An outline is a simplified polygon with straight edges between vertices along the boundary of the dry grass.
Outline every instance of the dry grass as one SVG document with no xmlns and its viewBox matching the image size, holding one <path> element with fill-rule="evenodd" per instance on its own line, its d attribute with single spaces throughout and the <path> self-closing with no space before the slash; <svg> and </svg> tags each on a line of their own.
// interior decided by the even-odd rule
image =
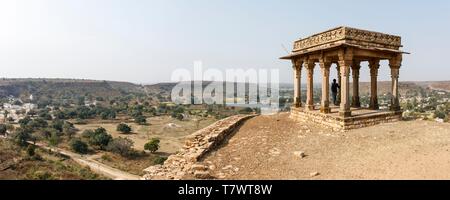
<svg viewBox="0 0 450 200">
<path fill-rule="evenodd" d="M 216 121 L 216 119 L 210 117 L 204 118 L 198 123 L 194 120 L 179 121 L 168 116 L 161 116 L 157 117 L 152 117 L 147 119 L 149 125 L 141 125 L 134 123 L 125 123 L 132 127 L 132 133 L 128 134 L 122 134 L 116 130 L 117 126 L 122 121 L 118 120 L 115 121 L 89 120 L 87 124 L 77 125 L 74 126 L 78 129 L 81 134 L 84 130 L 95 129 L 101 127 L 105 128 L 109 134 L 111 134 L 114 138 L 119 137 L 125 137 L 131 139 L 134 143 L 134 150 L 142 151 L 145 143 L 146 143 L 152 138 L 158 138 L 161 140 L 159 152 L 162 152 L 170 154 L 174 153 L 182 147 L 185 137 L 200 129 L 209 125 Z"/>
<path fill-rule="evenodd" d="M 96 160 L 102 163 L 120 170 L 128 172 L 137 175 L 144 175 L 144 174 L 143 170 L 148 167 L 152 165 L 155 165 L 155 160 L 159 158 L 160 157 L 166 157 L 166 155 L 148 153 L 142 154 L 144 153 L 138 153 L 138 155 L 127 157 L 120 156 L 120 155 L 108 152 L 106 152 L 96 159 Z"/>
<path fill-rule="evenodd" d="M 73 161 L 72 160 L 37 149 L 36 152 L 39 156 L 29 157 L 24 150 L 18 147 L 10 142 L 0 138 L 0 180 L 28 180 L 32 179 L 43 180 L 47 179 L 56 180 L 81 180 L 106 179 L 106 178 L 96 174 L 89 170 L 88 168 L 82 167 Z"/>
</svg>

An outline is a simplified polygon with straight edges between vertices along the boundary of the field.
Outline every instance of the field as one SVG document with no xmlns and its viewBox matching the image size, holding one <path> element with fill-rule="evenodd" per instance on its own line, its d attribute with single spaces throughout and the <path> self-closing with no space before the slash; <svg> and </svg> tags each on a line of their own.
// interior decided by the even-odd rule
<svg viewBox="0 0 450 200">
<path fill-rule="evenodd" d="M 183 145 L 185 136 L 189 135 L 200 129 L 213 123 L 216 119 L 211 117 L 203 118 L 197 122 L 196 119 L 185 120 L 181 121 L 168 116 L 160 116 L 156 117 L 147 118 L 148 125 L 141 125 L 134 123 L 125 123 L 132 127 L 132 133 L 126 134 L 121 133 L 116 130 L 117 126 L 121 121 L 119 120 L 109 121 L 95 120 L 90 120 L 85 124 L 75 126 L 81 134 L 84 130 L 95 129 L 101 127 L 105 128 L 109 134 L 111 134 L 114 138 L 119 137 L 125 137 L 131 139 L 134 143 L 134 148 L 140 151 L 144 150 L 144 144 L 148 142 L 152 138 L 158 138 L 161 140 L 159 152 L 166 154 L 172 154 L 179 150 Z"/>
</svg>

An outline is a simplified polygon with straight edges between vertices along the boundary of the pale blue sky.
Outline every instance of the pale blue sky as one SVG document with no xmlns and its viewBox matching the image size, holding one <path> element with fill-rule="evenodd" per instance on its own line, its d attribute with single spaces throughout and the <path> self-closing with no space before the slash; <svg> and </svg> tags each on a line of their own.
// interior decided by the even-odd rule
<svg viewBox="0 0 450 200">
<path fill-rule="evenodd" d="M 334 27 L 343 25 L 400 35 L 403 40 L 404 50 L 413 54 L 405 56 L 399 80 L 450 80 L 450 66 L 448 61 L 450 49 L 450 1 L 399 1 L 388 0 L 366 1 L 300 1 L 250 0 L 244 1 L 220 0 L 180 0 L 176 1 L 102 0 L 0 0 L 0 77 L 38 77 L 85 78 L 105 80 L 119 80 L 146 83 L 150 82 L 169 81 L 173 70 L 184 67 L 191 68 L 195 60 L 202 60 L 206 67 L 223 69 L 230 68 L 280 68 L 280 80 L 289 83 L 292 79 L 291 63 L 277 58 L 286 54 L 282 44 L 290 50 L 293 40 Z M 380 70 L 380 80 L 389 80 L 387 64 Z M 363 68 L 361 77 L 363 81 L 368 80 L 367 69 Z"/>
</svg>

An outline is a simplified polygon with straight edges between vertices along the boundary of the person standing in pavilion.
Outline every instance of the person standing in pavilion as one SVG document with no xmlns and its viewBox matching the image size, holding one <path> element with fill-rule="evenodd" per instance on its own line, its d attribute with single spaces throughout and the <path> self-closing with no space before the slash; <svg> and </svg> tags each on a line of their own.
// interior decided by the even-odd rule
<svg viewBox="0 0 450 200">
<path fill-rule="evenodd" d="M 333 81 L 331 85 L 331 89 L 333 101 L 334 105 L 337 105 L 337 99 L 338 89 L 340 89 L 340 85 L 336 82 L 336 79 L 333 79 Z"/>
</svg>

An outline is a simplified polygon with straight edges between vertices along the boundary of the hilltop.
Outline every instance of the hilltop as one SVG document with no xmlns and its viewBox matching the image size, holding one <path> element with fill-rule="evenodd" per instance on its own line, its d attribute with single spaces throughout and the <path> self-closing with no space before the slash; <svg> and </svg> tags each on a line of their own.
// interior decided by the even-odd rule
<svg viewBox="0 0 450 200">
<path fill-rule="evenodd" d="M 219 179 L 446 179 L 450 178 L 450 174 L 447 170 L 450 166 L 450 124 L 419 120 L 383 124 L 371 127 L 342 132 L 319 127 L 312 123 L 297 123 L 289 118 L 287 113 L 268 116 L 259 116 L 249 120 L 242 125 L 227 142 L 217 150 L 210 153 L 202 162 L 207 164 L 211 170 L 211 175 Z M 192 179 L 188 175 L 186 179 Z"/>
</svg>

